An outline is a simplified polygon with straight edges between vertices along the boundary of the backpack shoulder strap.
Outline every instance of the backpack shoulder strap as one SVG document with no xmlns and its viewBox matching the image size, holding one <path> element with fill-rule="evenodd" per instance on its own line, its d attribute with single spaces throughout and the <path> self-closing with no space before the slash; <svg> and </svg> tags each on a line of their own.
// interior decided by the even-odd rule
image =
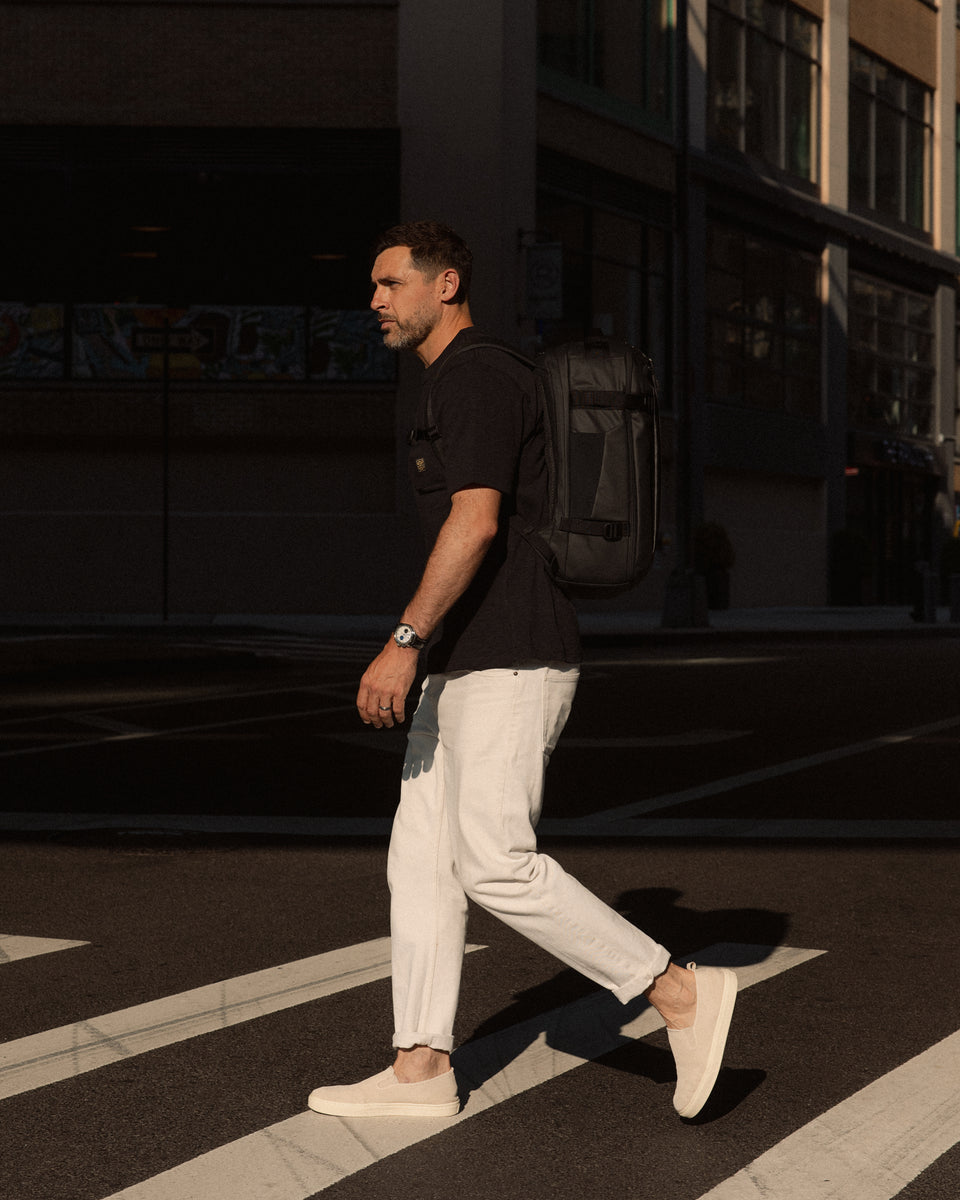
<svg viewBox="0 0 960 1200">
<path fill-rule="evenodd" d="M 410 443 L 427 440 L 436 443 L 440 437 L 440 431 L 433 418 L 432 395 L 434 387 L 453 360 L 463 354 L 478 349 L 495 349 L 506 353 L 532 370 L 535 366 L 534 362 L 527 356 L 507 343 L 498 340 L 490 339 L 465 344 L 454 349 L 446 358 L 435 378 L 431 380 L 425 394 L 425 427 L 412 429 L 409 439 Z"/>
</svg>

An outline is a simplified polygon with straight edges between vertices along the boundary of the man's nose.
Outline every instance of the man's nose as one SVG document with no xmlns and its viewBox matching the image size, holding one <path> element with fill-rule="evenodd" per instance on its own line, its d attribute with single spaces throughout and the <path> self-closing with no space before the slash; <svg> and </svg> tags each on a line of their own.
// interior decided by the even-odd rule
<svg viewBox="0 0 960 1200">
<path fill-rule="evenodd" d="M 376 311 L 384 308 L 386 305 L 385 299 L 381 293 L 381 288 L 377 287 L 374 291 L 370 304 L 371 308 Z"/>
</svg>

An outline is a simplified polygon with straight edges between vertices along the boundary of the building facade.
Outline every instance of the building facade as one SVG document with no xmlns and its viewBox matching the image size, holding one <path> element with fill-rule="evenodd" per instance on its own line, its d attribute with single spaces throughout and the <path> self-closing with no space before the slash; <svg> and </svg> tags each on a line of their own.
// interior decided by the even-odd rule
<svg viewBox="0 0 960 1200">
<path fill-rule="evenodd" d="M 957 505 L 957 0 L 526 0 L 149 0 L 0 1 L 0 462 L 0 613 L 8 620 L 397 613 L 415 582 L 422 554 L 411 517 L 403 443 L 420 367 L 385 355 L 368 310 L 369 247 L 378 230 L 401 219 L 435 215 L 463 231 L 477 256 L 473 309 L 480 323 L 528 350 L 596 330 L 639 343 L 655 358 L 663 394 L 664 514 L 662 546 L 648 579 L 607 607 L 655 610 L 722 531 L 736 552 L 727 594 L 713 600 L 738 606 L 914 602 L 919 562 L 952 568 Z"/>
</svg>

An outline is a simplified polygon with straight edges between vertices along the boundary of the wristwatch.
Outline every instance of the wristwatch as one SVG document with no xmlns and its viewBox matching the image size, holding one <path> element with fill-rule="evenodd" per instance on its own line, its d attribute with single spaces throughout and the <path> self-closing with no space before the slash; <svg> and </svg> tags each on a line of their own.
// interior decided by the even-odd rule
<svg viewBox="0 0 960 1200">
<path fill-rule="evenodd" d="M 416 650 L 423 649 L 426 645 L 426 641 L 420 638 L 412 626 L 401 622 L 396 627 L 393 632 L 393 638 L 396 644 L 400 647 L 412 648 Z"/>
</svg>

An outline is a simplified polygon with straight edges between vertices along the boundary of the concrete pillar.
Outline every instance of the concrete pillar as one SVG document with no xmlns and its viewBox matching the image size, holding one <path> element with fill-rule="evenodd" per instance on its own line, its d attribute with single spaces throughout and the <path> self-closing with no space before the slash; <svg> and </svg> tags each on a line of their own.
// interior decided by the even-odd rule
<svg viewBox="0 0 960 1200">
<path fill-rule="evenodd" d="M 823 299 L 822 376 L 823 415 L 827 431 L 825 531 L 828 542 L 827 563 L 831 562 L 830 537 L 846 526 L 846 476 L 848 420 L 847 386 L 848 332 L 848 249 L 842 242 L 832 241 L 826 245 L 823 258 Z M 849 0 L 830 0 L 826 5 L 822 31 L 822 42 L 821 195 L 824 203 L 844 210 L 848 205 L 849 43 Z"/>
<path fill-rule="evenodd" d="M 536 171 L 536 0 L 400 0 L 398 42 L 398 109 L 402 141 L 401 202 L 403 219 L 438 218 L 453 226 L 469 242 L 475 258 L 472 310 L 476 322 L 511 341 L 518 340 L 522 273 L 519 232 L 534 230 Z"/>
<path fill-rule="evenodd" d="M 686 7 L 686 101 L 688 146 L 698 151 L 706 151 L 707 105 L 707 52 L 708 0 L 687 0 Z"/>
<path fill-rule="evenodd" d="M 823 85 L 821 91 L 823 99 L 823 111 L 821 125 L 821 169 L 823 202 L 845 210 L 848 204 L 849 0 L 830 0 L 826 7 L 823 29 L 822 59 Z"/>
<path fill-rule="evenodd" d="M 828 536 L 846 526 L 846 488 L 845 475 L 848 423 L 847 384 L 849 286 L 848 277 L 848 252 L 845 246 L 836 242 L 829 242 L 824 253 L 823 287 L 822 376 L 823 415 L 827 430 L 827 460 L 826 527 Z"/>
<path fill-rule="evenodd" d="M 948 254 L 956 254 L 957 248 L 956 178 L 957 82 L 957 0 L 940 0 L 938 18 L 938 37 L 937 41 L 938 67 L 937 71 L 938 85 L 934 94 L 934 129 L 933 178 L 935 184 L 933 202 L 933 240 L 935 247 Z"/>
<path fill-rule="evenodd" d="M 705 448 L 703 410 L 705 386 L 706 308 L 705 279 L 706 247 L 706 199 L 703 186 L 691 176 L 688 151 L 706 149 L 707 59 L 707 0 L 688 0 L 678 5 L 679 102 L 678 109 L 677 236 L 675 246 L 675 325 L 677 332 L 674 372 L 677 416 L 676 493 L 676 569 L 667 586 L 662 619 L 664 627 L 707 626 L 708 620 L 704 581 L 693 572 L 693 530 L 703 518 Z"/>
<path fill-rule="evenodd" d="M 934 178 L 936 182 L 933 211 L 933 235 L 935 247 L 948 254 L 957 254 L 958 224 L 956 112 L 958 78 L 957 69 L 957 0 L 941 0 L 938 17 L 938 87 L 935 94 L 934 135 Z M 937 391 L 939 410 L 935 420 L 936 441 L 943 447 L 944 476 L 936 520 L 941 528 L 934 530 L 941 538 L 950 538 L 955 515 L 954 506 L 958 391 L 955 353 L 956 335 L 956 294 L 953 286 L 945 284 L 938 289 L 936 306 L 938 359 Z M 951 607 L 955 597 L 951 591 Z"/>
<path fill-rule="evenodd" d="M 470 309 L 475 321 L 493 334 L 516 344 L 521 340 L 523 265 L 519 236 L 534 231 L 536 207 L 536 0 L 399 0 L 397 117 L 401 132 L 401 220 L 438 219 L 450 225 L 467 240 L 475 257 Z M 396 573 L 400 597 L 409 598 L 419 577 L 423 553 L 408 475 L 405 434 L 410 428 L 423 370 L 411 354 L 403 354 L 400 363 L 397 415 L 398 451 L 396 479 Z"/>
</svg>

